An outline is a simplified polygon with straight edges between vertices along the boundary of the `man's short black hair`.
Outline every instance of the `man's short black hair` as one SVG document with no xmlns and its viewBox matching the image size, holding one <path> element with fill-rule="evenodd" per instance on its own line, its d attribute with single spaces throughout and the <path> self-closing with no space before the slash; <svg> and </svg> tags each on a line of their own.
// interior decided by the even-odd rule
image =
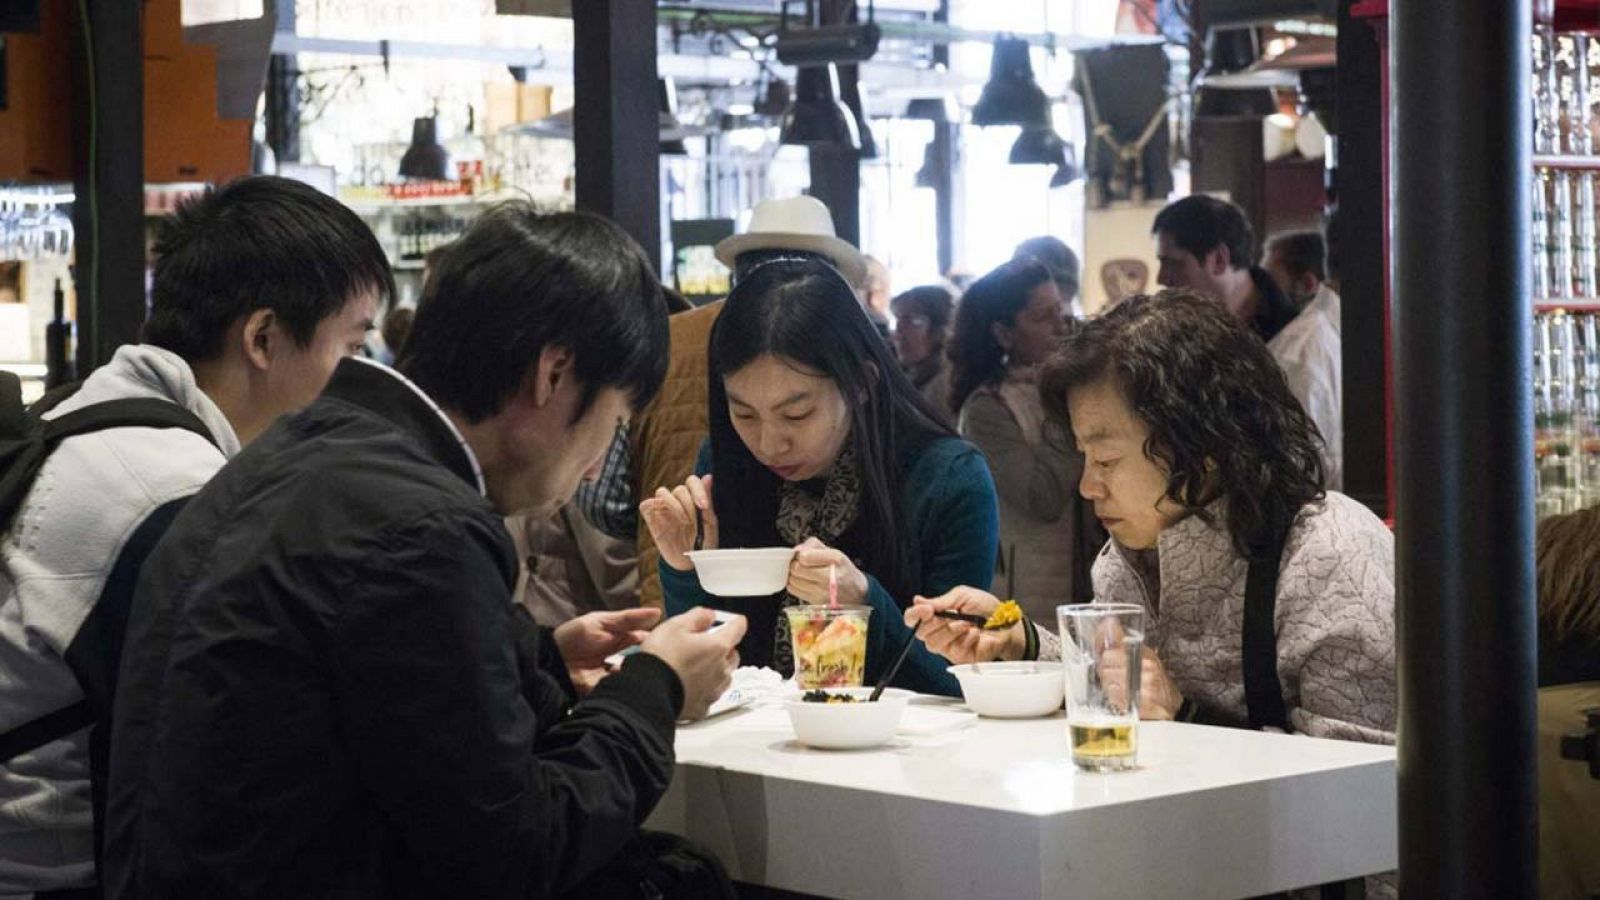
<svg viewBox="0 0 1600 900">
<path fill-rule="evenodd" d="M 1310 273 L 1320 282 L 1326 280 L 1326 245 L 1322 235 L 1315 231 L 1304 231 L 1277 235 L 1269 241 L 1269 251 L 1277 253 L 1291 278 L 1297 278 Z"/>
<path fill-rule="evenodd" d="M 335 199 L 301 182 L 273 176 L 252 176 L 239 179 L 179 204 L 175 212 L 156 224 L 150 312 L 143 327 L 143 341 L 173 352 L 192 363 L 216 358 L 229 328 L 237 321 L 259 309 L 271 309 L 297 344 L 308 346 L 320 322 L 340 312 L 349 301 L 369 292 L 378 293 L 381 306 L 395 296 L 393 277 L 384 250 L 362 219 Z"/>
<path fill-rule="evenodd" d="M 1255 242 L 1253 230 L 1242 209 L 1230 202 L 1206 195 L 1196 194 L 1171 203 L 1157 214 L 1151 233 L 1167 233 L 1178 247 L 1203 261 L 1207 255 L 1220 246 L 1227 247 L 1231 267 L 1235 269 L 1249 268 L 1255 261 Z"/>
<path fill-rule="evenodd" d="M 668 364 L 668 315 L 660 284 L 646 255 L 636 242 L 611 221 L 586 213 L 541 214 L 527 201 L 509 201 L 485 212 L 439 263 L 428 298 L 419 308 L 396 367 L 439 403 L 476 423 L 498 414 L 522 385 L 547 346 L 560 346 L 572 351 L 574 371 L 585 393 L 577 416 L 582 417 L 602 387 L 627 390 L 637 411 L 659 391 Z"/>
</svg>

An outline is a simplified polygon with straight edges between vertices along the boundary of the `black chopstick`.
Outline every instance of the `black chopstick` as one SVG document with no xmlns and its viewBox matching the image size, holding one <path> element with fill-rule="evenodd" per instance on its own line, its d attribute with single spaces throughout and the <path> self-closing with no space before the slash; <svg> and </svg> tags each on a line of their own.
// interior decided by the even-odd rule
<svg viewBox="0 0 1600 900">
<path fill-rule="evenodd" d="M 919 621 L 917 625 L 911 632 L 893 663 L 881 678 L 868 698 L 868 702 L 877 702 L 889 683 L 898 672 L 907 657 L 912 646 L 916 641 L 918 631 L 923 623 Z"/>
<path fill-rule="evenodd" d="M 988 617 L 958 612 L 953 610 L 940 610 L 935 612 L 935 616 L 941 618 L 965 622 L 982 627 L 988 623 Z"/>
</svg>

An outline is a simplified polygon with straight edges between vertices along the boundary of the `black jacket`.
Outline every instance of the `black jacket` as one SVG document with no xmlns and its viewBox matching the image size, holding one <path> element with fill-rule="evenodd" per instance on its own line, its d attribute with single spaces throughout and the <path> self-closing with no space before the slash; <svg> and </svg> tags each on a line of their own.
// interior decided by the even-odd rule
<svg viewBox="0 0 1600 900">
<path fill-rule="evenodd" d="M 468 456 L 443 419 L 408 385 L 383 368 L 355 360 L 342 363 L 324 395 L 305 411 L 282 419 L 222 470 L 183 511 L 144 567 L 131 616 L 116 708 L 104 869 L 109 896 L 117 898 L 540 897 L 565 891 L 607 862 L 630 839 L 669 783 L 681 683 L 661 660 L 640 653 L 577 704 L 555 646 L 511 599 L 517 562 L 502 520 L 478 491 Z"/>
</svg>

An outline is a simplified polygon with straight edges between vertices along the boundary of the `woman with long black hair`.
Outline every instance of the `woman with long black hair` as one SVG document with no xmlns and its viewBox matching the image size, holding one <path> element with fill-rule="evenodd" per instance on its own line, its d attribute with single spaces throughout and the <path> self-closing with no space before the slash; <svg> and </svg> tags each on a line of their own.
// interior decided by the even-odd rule
<svg viewBox="0 0 1600 900">
<path fill-rule="evenodd" d="M 659 489 L 640 509 L 662 552 L 662 580 L 667 610 L 683 610 L 698 605 L 728 605 L 705 594 L 685 553 L 693 548 L 699 515 L 705 548 L 798 546 L 783 604 L 826 603 L 830 570 L 837 569 L 839 602 L 872 606 L 865 677 L 872 681 L 910 633 L 901 616 L 913 596 L 939 594 L 963 583 L 986 583 L 994 568 L 998 528 L 995 489 L 987 464 L 978 449 L 959 439 L 904 376 L 841 275 L 823 262 L 780 260 L 759 266 L 734 288 L 713 331 L 710 344 L 710 436 L 693 475 L 681 487 Z M 758 601 L 740 607 L 752 619 L 743 658 L 788 668 L 789 640 L 779 603 Z M 894 681 L 899 686 L 925 692 L 956 694 L 947 661 L 918 644 Z"/>
</svg>

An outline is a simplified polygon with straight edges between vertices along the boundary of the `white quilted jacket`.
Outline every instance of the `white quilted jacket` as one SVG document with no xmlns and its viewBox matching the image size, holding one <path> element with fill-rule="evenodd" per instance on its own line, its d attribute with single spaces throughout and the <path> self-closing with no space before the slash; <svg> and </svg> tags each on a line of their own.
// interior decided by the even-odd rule
<svg viewBox="0 0 1600 900">
<path fill-rule="evenodd" d="M 1312 736 L 1393 744 L 1397 709 L 1394 608 L 1395 604 L 1393 536 L 1363 504 L 1331 491 L 1324 500 L 1304 507 L 1290 532 L 1281 564 L 1275 615 L 1279 676 L 1293 730 Z M 1242 619 L 1248 565 L 1233 548 L 1220 516 L 1214 526 L 1192 516 L 1166 529 L 1158 539 L 1158 572 L 1143 572 L 1132 553 L 1111 540 L 1094 563 L 1093 578 L 1097 601 L 1135 603 L 1146 608 L 1146 645 L 1154 649 L 1184 697 L 1241 720 L 1247 718 L 1242 671 Z M 1060 645 L 1054 634 L 1041 627 L 1041 658 L 1059 658 Z"/>
</svg>

